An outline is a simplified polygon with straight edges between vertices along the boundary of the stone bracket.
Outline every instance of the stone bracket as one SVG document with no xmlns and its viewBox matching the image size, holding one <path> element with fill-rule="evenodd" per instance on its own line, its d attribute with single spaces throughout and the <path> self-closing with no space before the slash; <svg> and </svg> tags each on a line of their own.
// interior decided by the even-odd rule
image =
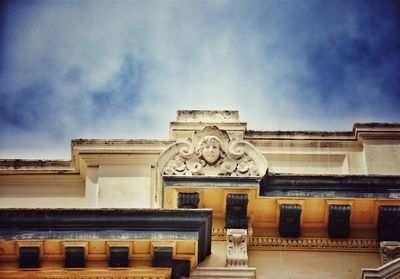
<svg viewBox="0 0 400 279">
<path fill-rule="evenodd" d="M 299 204 L 281 204 L 280 207 L 279 229 L 279 233 L 281 237 L 299 237 L 301 233 L 300 227 L 300 223 L 301 207 Z"/>
<path fill-rule="evenodd" d="M 247 241 L 247 229 L 227 229 L 227 240 L 226 245 L 227 243 L 226 266 L 229 267 L 248 267 Z"/>
<path fill-rule="evenodd" d="M 247 211 L 248 199 L 248 194 L 228 194 L 226 198 L 226 229 L 248 229 Z"/>
<path fill-rule="evenodd" d="M 40 247 L 32 246 L 27 246 L 25 247 L 19 247 L 19 267 L 22 268 L 40 268 L 41 263 L 40 260 Z"/>
<path fill-rule="evenodd" d="M 377 227 L 378 239 L 381 241 L 400 241 L 400 206 L 380 206 L 379 209 L 378 225 Z"/>
<path fill-rule="evenodd" d="M 188 193 L 179 192 L 178 197 L 178 208 L 181 208 L 194 209 L 198 208 L 199 202 L 199 193 L 196 192 Z"/>
<path fill-rule="evenodd" d="M 120 247 L 116 246 L 111 246 L 109 252 L 109 266 L 112 267 L 128 267 L 129 265 L 129 247 L 123 247 L 125 246 Z"/>
<path fill-rule="evenodd" d="M 65 247 L 65 260 L 64 264 L 65 268 L 81 268 L 85 267 L 85 247 L 79 246 L 67 246 L 69 247 Z"/>
<path fill-rule="evenodd" d="M 350 233 L 350 223 L 351 205 L 339 205 L 331 204 L 329 207 L 328 233 L 330 238 L 347 238 Z"/>
<path fill-rule="evenodd" d="M 185 277 L 189 277 L 190 275 L 190 261 L 188 260 L 173 260 L 172 273 L 171 278 L 174 279 L 178 279 L 182 277 L 183 276 Z"/>
<path fill-rule="evenodd" d="M 173 263 L 173 247 L 165 246 L 155 246 L 153 252 L 154 250 L 153 265 L 155 267 L 172 267 Z"/>
</svg>

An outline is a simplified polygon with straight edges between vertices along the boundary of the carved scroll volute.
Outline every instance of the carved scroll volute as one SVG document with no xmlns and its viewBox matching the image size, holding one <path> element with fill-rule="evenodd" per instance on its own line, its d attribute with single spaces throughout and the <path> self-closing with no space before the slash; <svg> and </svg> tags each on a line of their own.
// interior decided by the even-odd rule
<svg viewBox="0 0 400 279">
<path fill-rule="evenodd" d="M 227 267 L 248 267 L 247 242 L 247 229 L 227 229 L 227 248 L 226 263 Z"/>
<path fill-rule="evenodd" d="M 400 242 L 398 241 L 384 241 L 380 243 L 380 252 L 382 265 L 394 260 L 398 258 L 400 258 Z"/>
<path fill-rule="evenodd" d="M 220 130 L 216 127 L 206 127 L 201 131 L 196 132 L 191 139 L 188 139 L 184 142 L 178 142 L 165 151 L 160 157 L 158 163 L 159 168 L 162 172 L 162 175 L 196 175 L 219 176 L 260 176 L 264 174 L 267 169 L 267 162 L 254 146 L 245 141 L 235 139 L 231 140 L 226 132 Z"/>
</svg>

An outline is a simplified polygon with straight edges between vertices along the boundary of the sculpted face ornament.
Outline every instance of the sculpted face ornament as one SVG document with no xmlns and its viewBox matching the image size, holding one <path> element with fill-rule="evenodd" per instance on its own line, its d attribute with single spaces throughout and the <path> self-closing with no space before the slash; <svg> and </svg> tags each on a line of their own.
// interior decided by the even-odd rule
<svg viewBox="0 0 400 279">
<path fill-rule="evenodd" d="M 213 136 L 205 136 L 207 137 L 203 138 L 198 148 L 198 153 L 209 165 L 213 165 L 220 159 L 221 151 L 221 143 L 219 139 L 217 137 Z"/>
<path fill-rule="evenodd" d="M 231 140 L 226 132 L 220 130 L 216 127 L 207 126 L 201 131 L 195 132 L 192 137 L 185 141 L 181 141 L 170 147 L 165 153 L 171 156 L 162 168 L 163 175 L 177 175 L 188 176 L 192 175 L 217 176 L 260 176 L 260 170 L 258 164 L 261 163 L 261 166 L 265 166 L 265 158 L 249 143 L 243 140 L 233 139 Z"/>
</svg>

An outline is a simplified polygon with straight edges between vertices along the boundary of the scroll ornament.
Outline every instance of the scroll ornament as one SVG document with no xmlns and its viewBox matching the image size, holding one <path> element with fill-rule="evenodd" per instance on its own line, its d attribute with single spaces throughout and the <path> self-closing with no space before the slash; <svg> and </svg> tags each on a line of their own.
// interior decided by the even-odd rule
<svg viewBox="0 0 400 279">
<path fill-rule="evenodd" d="M 226 145 L 216 135 L 210 135 L 202 138 L 199 142 L 197 146 L 195 146 L 190 138 L 185 141 L 178 154 L 173 157 L 166 165 L 163 171 L 163 175 L 181 175 L 185 176 L 198 175 L 242 176 L 258 176 L 260 175 L 258 167 L 252 158 L 245 153 L 244 143 L 239 140 L 230 140 Z"/>
<path fill-rule="evenodd" d="M 248 267 L 247 241 L 247 229 L 227 229 L 227 248 L 226 263 L 227 267 Z"/>
</svg>

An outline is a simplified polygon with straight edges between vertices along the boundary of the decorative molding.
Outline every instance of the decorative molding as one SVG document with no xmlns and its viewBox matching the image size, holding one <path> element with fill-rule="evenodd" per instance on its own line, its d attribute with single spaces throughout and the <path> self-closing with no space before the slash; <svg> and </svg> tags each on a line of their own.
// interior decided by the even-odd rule
<svg viewBox="0 0 400 279">
<path fill-rule="evenodd" d="M 372 268 L 366 268 L 362 269 L 362 279 L 396 279 L 400 278 L 400 258 L 394 260 L 389 262 L 382 266 L 374 269 Z"/>
<path fill-rule="evenodd" d="M 279 229 L 279 233 L 281 237 L 299 237 L 301 233 L 300 228 L 300 224 L 301 206 L 298 204 L 281 204 L 280 207 Z"/>
<path fill-rule="evenodd" d="M 227 229 L 223 228 L 212 228 L 212 240 L 225 240 L 226 238 Z"/>
<path fill-rule="evenodd" d="M 178 208 L 181 208 L 194 209 L 198 208 L 199 202 L 199 193 L 195 192 L 188 193 L 180 192 L 178 194 Z"/>
<path fill-rule="evenodd" d="M 350 223 L 351 205 L 346 205 L 330 204 L 329 207 L 328 233 L 330 238 L 347 238 L 350 233 Z"/>
<path fill-rule="evenodd" d="M 226 198 L 226 229 L 247 229 L 248 225 L 247 215 L 248 195 L 246 194 L 228 194 Z"/>
<path fill-rule="evenodd" d="M 226 267 L 248 267 L 247 243 L 247 229 L 227 229 L 227 238 L 226 242 L 227 246 L 226 259 Z"/>
<path fill-rule="evenodd" d="M 378 240 L 374 239 L 340 239 L 318 238 L 298 238 L 292 239 L 288 238 L 259 236 L 254 236 L 248 235 L 248 246 L 250 250 L 319 250 L 324 251 L 328 250 L 343 251 L 355 251 L 374 252 L 378 252 L 380 245 Z M 213 228 L 213 240 L 221 240 L 226 239 L 227 230 L 220 228 Z"/>
<path fill-rule="evenodd" d="M 1 270 L 0 275 L 0 279 L 24 279 L 28 278 L 37 279 L 37 278 L 44 279 L 55 279 L 53 278 L 62 279 L 92 279 L 96 278 L 107 279 L 114 279 L 118 278 L 131 279 L 135 279 L 139 278 L 144 279 L 164 279 L 171 278 L 171 270 L 167 268 L 134 267 L 130 268 L 112 268 L 90 267 L 82 269 L 75 269 L 53 268 L 49 270 L 42 268 L 35 270 Z"/>
<path fill-rule="evenodd" d="M 400 241 L 400 206 L 385 206 L 381 205 L 379 208 L 378 226 L 377 227 L 378 239 L 381 241 Z"/>
<path fill-rule="evenodd" d="M 400 258 L 400 242 L 398 241 L 384 241 L 380 243 L 380 252 L 382 265 L 383 265 L 398 258 Z"/>
<path fill-rule="evenodd" d="M 264 237 L 253 236 L 248 238 L 249 245 L 249 249 L 254 250 L 316 250 L 327 251 L 352 251 L 375 252 L 379 251 L 379 242 L 375 239 L 340 239 L 318 238 L 294 238 Z"/>
<path fill-rule="evenodd" d="M 216 126 L 206 126 L 203 130 L 195 132 L 192 137 L 183 142 L 177 142 L 160 155 L 158 165 L 163 175 L 172 176 L 172 175 L 185 176 L 235 176 L 244 177 L 248 176 L 257 177 L 263 175 L 266 171 L 268 167 L 267 161 L 263 156 L 253 145 L 246 141 L 234 139 L 231 140 L 226 132 L 217 128 Z"/>
<path fill-rule="evenodd" d="M 256 279 L 256 268 L 252 267 L 243 268 L 225 267 L 197 267 L 191 274 L 190 279 L 197 279 L 208 278 L 212 279 L 217 278 L 230 278 L 251 279 Z"/>
</svg>

